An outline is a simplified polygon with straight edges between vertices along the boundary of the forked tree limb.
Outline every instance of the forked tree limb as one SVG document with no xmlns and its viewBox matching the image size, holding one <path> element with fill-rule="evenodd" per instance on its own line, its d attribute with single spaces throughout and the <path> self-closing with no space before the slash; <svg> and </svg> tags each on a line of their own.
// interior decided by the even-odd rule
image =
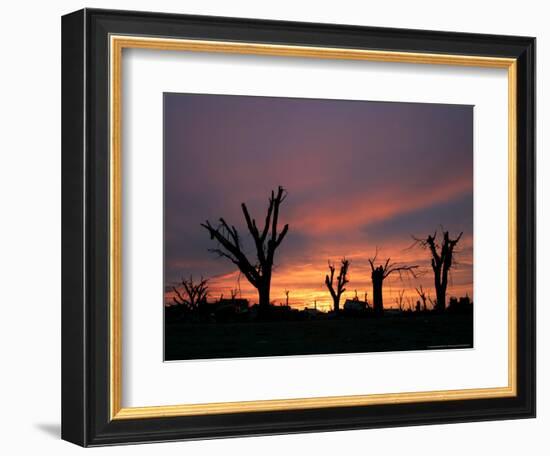
<svg viewBox="0 0 550 456">
<path fill-rule="evenodd" d="M 254 242 L 257 261 L 251 261 L 242 248 L 240 235 L 234 225 L 229 225 L 224 219 L 220 217 L 220 226 L 215 228 L 207 221 L 201 224 L 209 233 L 211 238 L 219 243 L 219 247 L 211 250 L 220 256 L 228 259 L 235 264 L 253 286 L 258 289 L 260 304 L 269 306 L 269 292 L 275 252 L 285 237 L 289 228 L 287 223 L 279 233 L 278 228 L 280 205 L 285 199 L 287 194 L 283 187 L 279 185 L 277 192 L 271 191 L 264 227 L 260 230 L 256 221 L 251 215 L 245 203 L 241 203 L 241 209 L 249 232 Z"/>
<path fill-rule="evenodd" d="M 192 311 L 197 309 L 198 305 L 206 299 L 208 294 L 208 279 L 201 278 L 198 283 L 194 282 L 192 275 L 188 279 L 184 278 L 181 279 L 181 285 L 183 288 L 183 293 L 179 291 L 177 287 L 172 287 L 175 294 L 173 300 L 176 304 L 185 306 Z"/>
<path fill-rule="evenodd" d="M 336 287 L 334 281 L 334 277 L 336 268 L 334 264 L 329 261 L 328 265 L 329 267 L 330 276 L 327 274 L 325 277 L 325 283 L 330 293 L 333 300 L 334 305 L 334 309 L 337 313 L 339 310 L 339 305 L 340 299 L 342 295 L 346 290 L 345 285 L 350 282 L 347 277 L 350 261 L 343 258 L 341 262 L 340 270 L 338 275 L 336 278 Z"/>
<path fill-rule="evenodd" d="M 429 249 L 431 256 L 431 264 L 434 274 L 434 283 L 436 291 L 436 306 L 438 310 L 444 310 L 446 306 L 446 293 L 448 281 L 448 274 L 454 264 L 454 251 L 463 234 L 463 231 L 453 240 L 449 235 L 449 231 L 442 231 L 442 242 L 440 246 L 436 241 L 437 235 L 437 230 L 433 235 L 429 235 L 424 239 L 415 238 L 415 243 L 419 243 L 423 247 Z"/>
</svg>

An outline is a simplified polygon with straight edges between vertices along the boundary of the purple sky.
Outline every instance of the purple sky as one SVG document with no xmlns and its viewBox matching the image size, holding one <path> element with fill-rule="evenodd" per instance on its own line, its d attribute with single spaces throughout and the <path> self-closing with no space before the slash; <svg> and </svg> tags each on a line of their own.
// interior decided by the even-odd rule
<svg viewBox="0 0 550 456">
<path fill-rule="evenodd" d="M 418 248 L 405 250 L 412 243 L 411 235 L 424 237 L 442 225 L 453 234 L 464 231 L 458 258 L 460 264 L 454 272 L 449 292 L 456 295 L 472 294 L 473 172 L 473 110 L 472 106 L 183 94 L 164 95 L 165 181 L 165 283 L 168 287 L 189 274 L 211 278 L 212 299 L 237 287 L 237 273 L 232 263 L 209 252 L 215 245 L 200 224 L 208 219 L 215 225 L 220 215 L 246 235 L 240 204 L 246 202 L 252 214 L 260 221 L 265 217 L 269 192 L 280 184 L 288 190 L 288 196 L 281 208 L 281 222 L 290 224 L 289 233 L 277 253 L 271 299 L 282 302 L 285 288 L 291 290 L 291 302 L 299 308 L 316 300 L 322 304 L 330 301 L 323 283 L 328 258 L 337 262 L 343 255 L 351 259 L 349 291 L 347 297 L 352 297 L 355 288 L 362 297 L 364 291 L 370 291 L 370 271 L 367 260 L 378 246 L 380 258 L 390 256 L 396 261 L 414 262 L 428 269 L 428 253 Z M 431 270 L 418 281 L 391 280 L 386 290 L 385 305 L 391 306 L 396 290 L 405 289 L 411 295 L 419 284 L 433 291 Z M 240 284 L 243 295 L 255 301 L 254 291 L 242 277 Z"/>
</svg>

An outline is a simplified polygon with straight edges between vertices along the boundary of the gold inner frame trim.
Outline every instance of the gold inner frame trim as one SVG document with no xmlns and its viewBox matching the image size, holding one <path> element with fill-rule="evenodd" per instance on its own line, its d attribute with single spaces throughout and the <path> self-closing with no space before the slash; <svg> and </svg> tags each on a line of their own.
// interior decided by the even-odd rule
<svg viewBox="0 0 550 456">
<path fill-rule="evenodd" d="M 272 411 L 421 402 L 511 397 L 517 395 L 517 291 L 516 287 L 517 219 L 516 191 L 517 175 L 517 59 L 475 56 L 381 51 L 373 50 L 265 44 L 238 42 L 194 40 L 110 35 L 110 42 L 110 278 L 110 419 L 133 419 L 266 411 Z M 261 55 L 329 59 L 463 66 L 508 69 L 508 181 L 509 185 L 508 210 L 508 385 L 504 387 L 342 396 L 174 405 L 168 406 L 122 407 L 122 257 L 121 253 L 122 229 L 122 146 L 121 142 L 122 112 L 122 51 L 129 48 L 158 50 Z"/>
</svg>

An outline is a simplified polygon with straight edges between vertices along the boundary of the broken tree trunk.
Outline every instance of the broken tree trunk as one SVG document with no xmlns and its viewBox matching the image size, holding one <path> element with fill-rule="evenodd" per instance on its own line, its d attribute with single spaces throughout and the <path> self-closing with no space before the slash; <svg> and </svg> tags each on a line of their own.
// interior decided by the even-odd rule
<svg viewBox="0 0 550 456">
<path fill-rule="evenodd" d="M 374 258 L 369 260 L 371 268 L 371 276 L 373 288 L 373 307 L 375 314 L 379 316 L 383 315 L 384 308 L 383 303 L 383 284 L 385 279 L 394 273 L 398 273 L 401 277 L 402 273 L 410 274 L 416 278 L 415 270 L 419 265 L 399 265 L 395 263 L 391 263 L 391 258 L 388 257 L 384 265 L 375 266 L 377 254 L 375 254 Z"/>
</svg>

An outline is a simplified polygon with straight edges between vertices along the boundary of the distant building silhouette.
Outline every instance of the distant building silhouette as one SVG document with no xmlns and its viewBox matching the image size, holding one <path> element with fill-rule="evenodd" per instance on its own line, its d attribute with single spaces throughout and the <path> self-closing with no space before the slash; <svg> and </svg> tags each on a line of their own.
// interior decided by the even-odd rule
<svg viewBox="0 0 550 456">
<path fill-rule="evenodd" d="M 457 298 L 452 296 L 449 301 L 449 305 L 446 310 L 446 312 L 451 313 L 468 313 L 473 311 L 473 303 L 468 295 L 464 297 Z"/>
<path fill-rule="evenodd" d="M 367 303 L 363 301 L 356 299 L 347 299 L 344 304 L 344 307 L 343 307 L 345 311 L 364 311 L 369 307 Z"/>
<path fill-rule="evenodd" d="M 211 304 L 217 309 L 225 308 L 229 308 L 233 309 L 236 313 L 240 313 L 248 311 L 249 306 L 249 300 L 242 298 L 222 298 L 216 302 Z"/>
<path fill-rule="evenodd" d="M 308 317 L 313 318 L 318 317 L 321 312 L 316 308 L 309 308 L 307 307 L 303 309 L 303 313 Z"/>
</svg>

